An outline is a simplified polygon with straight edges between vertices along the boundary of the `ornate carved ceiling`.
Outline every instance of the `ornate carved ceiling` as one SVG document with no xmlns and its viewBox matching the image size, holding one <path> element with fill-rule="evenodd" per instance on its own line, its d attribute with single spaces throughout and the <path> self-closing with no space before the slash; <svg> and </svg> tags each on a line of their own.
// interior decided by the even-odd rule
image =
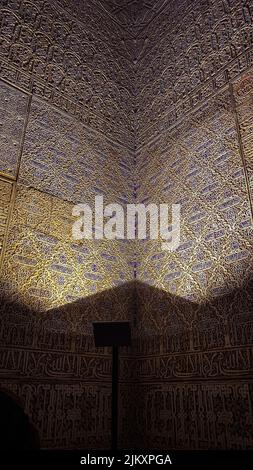
<svg viewBox="0 0 253 470">
<path fill-rule="evenodd" d="M 165 8 L 168 4 L 170 0 L 100 0 L 101 5 L 111 14 L 112 14 L 122 26 L 133 31 L 137 31 L 143 27 L 147 24 Z"/>
</svg>

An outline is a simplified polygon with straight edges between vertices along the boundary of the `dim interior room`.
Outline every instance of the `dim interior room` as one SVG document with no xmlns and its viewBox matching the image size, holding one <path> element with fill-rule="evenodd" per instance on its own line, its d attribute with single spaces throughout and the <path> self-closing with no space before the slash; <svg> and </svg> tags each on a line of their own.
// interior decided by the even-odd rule
<svg viewBox="0 0 253 470">
<path fill-rule="evenodd" d="M 131 326 L 132 344 L 121 348 L 119 386 L 119 447 L 155 449 L 253 449 L 252 312 L 253 287 L 252 204 L 253 172 L 253 0 L 0 0 L 0 270 L 0 373 L 1 391 L 20 404 L 36 432 L 42 449 L 110 449 L 111 403 L 111 349 L 94 346 L 93 321 L 129 321 Z M 73 240 L 74 206 L 82 204 L 94 205 L 95 196 L 103 196 L 104 204 L 118 204 L 124 209 L 130 204 L 179 204 L 181 208 L 180 244 L 174 251 L 162 250 L 160 239 L 114 239 L 98 238 Z"/>
</svg>

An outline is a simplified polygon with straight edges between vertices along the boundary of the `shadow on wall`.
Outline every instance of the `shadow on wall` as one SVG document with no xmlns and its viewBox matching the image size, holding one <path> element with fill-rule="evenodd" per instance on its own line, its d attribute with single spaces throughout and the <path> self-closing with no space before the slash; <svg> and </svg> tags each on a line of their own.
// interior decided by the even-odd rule
<svg viewBox="0 0 253 470">
<path fill-rule="evenodd" d="M 131 348 L 122 348 L 120 386 L 120 445 L 125 448 L 130 447 L 190 449 L 207 448 L 253 448 L 253 431 L 250 378 L 252 373 L 252 356 L 249 352 L 253 337 L 251 314 L 253 286 L 250 278 L 241 289 L 236 289 L 201 305 L 138 282 L 130 282 L 42 313 L 32 311 L 17 303 L 10 302 L 3 295 L 1 305 L 1 337 L 2 351 L 1 372 L 2 384 L 26 401 L 26 411 L 39 431 L 42 447 L 53 448 L 108 448 L 110 444 L 111 357 L 109 348 L 95 348 L 90 323 L 95 320 L 131 320 L 134 340 Z M 49 421 L 48 406 L 51 410 Z"/>
<path fill-rule="evenodd" d="M 42 448 L 65 448 L 69 449 L 98 448 L 110 448 L 111 370 L 111 353 L 108 348 L 95 348 L 91 324 L 95 320 L 121 320 L 130 319 L 134 310 L 134 284 L 129 283 L 78 300 L 46 312 L 39 312 L 28 308 L 17 301 L 12 303 L 6 294 L 1 297 L 0 335 L 1 347 L 0 376 L 2 385 L 20 398 L 29 417 L 39 431 Z"/>
<path fill-rule="evenodd" d="M 140 335 L 149 336 L 178 334 L 185 331 L 202 329 L 212 327 L 216 324 L 220 326 L 239 321 L 239 316 L 243 322 L 250 316 L 251 317 L 253 301 L 253 278 L 250 277 L 244 281 L 240 287 L 227 287 L 226 291 L 222 294 L 214 296 L 199 303 L 186 298 L 182 298 L 162 290 L 140 282 L 136 282 L 136 309 L 138 313 L 138 327 Z"/>
<path fill-rule="evenodd" d="M 199 304 L 179 298 L 140 283 L 137 286 L 137 306 L 140 335 L 136 348 L 134 372 L 135 394 L 132 410 L 135 421 L 135 426 L 131 435 L 132 444 L 139 448 L 188 449 L 253 449 L 253 386 L 252 382 L 253 360 L 252 348 L 253 340 L 253 320 L 252 316 L 253 294 L 253 278 L 247 278 L 240 287 L 228 289 L 225 294 Z"/>
<path fill-rule="evenodd" d="M 0 450 L 4 451 L 16 449 L 17 450 L 38 450 L 40 447 L 39 435 L 35 427 L 31 423 L 28 416 L 24 412 L 20 400 L 16 397 L 8 390 L 0 389 L 0 427 L 1 425 L 0 434 Z"/>
</svg>

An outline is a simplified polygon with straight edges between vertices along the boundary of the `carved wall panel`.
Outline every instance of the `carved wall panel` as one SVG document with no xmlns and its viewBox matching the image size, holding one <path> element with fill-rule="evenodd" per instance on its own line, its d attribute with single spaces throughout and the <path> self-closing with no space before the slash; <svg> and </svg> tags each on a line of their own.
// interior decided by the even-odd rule
<svg viewBox="0 0 253 470">
<path fill-rule="evenodd" d="M 253 74 L 251 70 L 241 76 L 234 84 L 233 90 L 234 89 L 240 134 L 242 145 L 243 156 L 245 160 L 247 183 L 249 187 L 250 196 L 251 200 L 251 207 L 253 203 L 253 169 L 252 146 L 253 145 L 252 138 L 253 114 L 252 110 L 253 108 Z"/>
<path fill-rule="evenodd" d="M 21 154 L 21 148 L 24 130 L 27 114 L 28 103 L 29 99 L 28 95 L 12 87 L 1 81 L 0 84 L 0 126 L 1 130 L 0 139 L 0 173 L 4 174 L 11 177 L 16 177 L 19 162 Z"/>
<path fill-rule="evenodd" d="M 38 383 L 25 382 L 17 384 L 12 382 L 4 381 L 3 386 L 11 391 L 20 398 L 26 412 L 39 431 L 42 448 L 54 448 L 58 449 L 65 448 L 74 449 L 93 448 L 108 448 L 110 444 L 110 386 L 105 383 L 97 385 L 75 384 L 70 383 L 66 384 Z M 99 414 L 95 411 L 98 409 L 102 411 Z"/>
<path fill-rule="evenodd" d="M 19 176 L 19 181 L 28 186 L 32 186 L 43 191 L 51 193 L 58 197 L 74 202 L 94 203 L 94 195 L 104 195 L 109 202 L 124 196 L 124 188 L 128 188 L 129 183 L 124 177 L 122 164 L 123 156 L 126 152 L 123 148 L 114 146 L 100 136 L 94 134 L 69 115 L 51 107 L 39 99 L 33 99 L 31 105 Z M 115 185 L 111 185 L 112 173 Z M 103 178 L 100 177 L 103 172 Z"/>
<path fill-rule="evenodd" d="M 251 73 L 246 72 L 252 64 L 252 1 L 184 0 L 117 3 L 113 1 L 31 1 L 1 0 L 0 5 L 0 59 L 1 129 L 0 172 L 5 175 L 0 181 L 1 207 L 0 227 L 1 275 L 0 372 L 1 384 L 21 397 L 26 411 L 39 431 L 43 447 L 58 448 L 109 447 L 111 362 L 108 350 L 94 348 L 91 320 L 130 319 L 135 328 L 133 349 L 123 351 L 121 379 L 121 444 L 153 448 L 252 448 L 252 276 L 253 262 L 250 193 L 252 175 L 251 148 Z M 94 203 L 94 195 L 103 195 L 106 202 L 182 203 L 181 245 L 174 253 L 162 251 L 160 241 L 116 242 L 105 240 L 74 242 L 71 236 L 73 203 Z"/>
<path fill-rule="evenodd" d="M 0 178 L 0 263 L 1 263 L 3 252 L 3 247 L 6 235 L 7 230 L 7 226 L 10 214 L 11 208 L 12 193 L 13 189 L 13 185 L 11 182 L 4 179 Z"/>
<path fill-rule="evenodd" d="M 122 408 L 122 413 L 133 417 L 136 424 L 135 432 L 132 436 L 132 445 L 142 448 L 208 449 L 213 448 L 252 448 L 252 314 L 252 283 L 253 255 L 252 246 L 251 133 L 252 107 L 251 99 L 252 81 L 251 72 L 247 72 L 252 65 L 252 2 L 196 1 L 169 2 L 171 9 L 166 9 L 136 35 L 136 61 L 136 129 L 137 153 L 136 181 L 138 202 L 153 203 L 181 204 L 181 244 L 174 253 L 161 250 L 161 241 L 141 241 L 137 246 L 137 329 L 139 337 L 135 346 L 136 357 L 127 372 L 129 380 L 136 385 L 131 410 Z"/>
<path fill-rule="evenodd" d="M 145 1 L 127 0 L 123 0 L 119 2 L 116 0 L 100 0 L 101 5 L 111 13 L 112 15 L 120 24 L 123 27 L 129 32 L 136 35 L 141 30 L 149 23 L 153 20 L 155 16 L 159 15 L 167 6 L 171 4 L 171 0 L 151 0 Z"/>
<path fill-rule="evenodd" d="M 99 240 L 74 241 L 72 237 L 72 226 L 75 219 L 72 215 L 72 204 L 39 191 L 18 184 L 14 209 L 10 226 L 4 264 L 2 268 L 2 289 L 15 297 L 16 296 L 28 307 L 40 310 L 46 310 L 73 302 L 84 297 L 107 290 L 132 279 L 132 268 L 128 262 L 125 244 L 117 241 Z M 124 302 L 118 306 L 118 313 L 119 319 L 124 312 Z"/>
<path fill-rule="evenodd" d="M 170 383 L 143 384 L 136 387 L 135 396 L 131 405 L 131 412 L 135 420 L 135 425 L 131 432 L 130 437 L 133 447 L 144 449 L 194 449 L 223 449 L 227 448 L 240 449 L 252 449 L 252 384 L 244 382 L 239 383 L 232 381 L 231 382 L 211 383 L 174 384 Z M 126 423 L 129 412 L 129 408 L 123 411 L 122 423 Z"/>
<path fill-rule="evenodd" d="M 191 336 L 192 332 L 186 332 L 184 336 L 185 344 L 185 352 L 183 349 L 183 344 L 181 340 L 181 350 L 176 349 L 178 338 L 171 336 L 155 338 L 155 343 L 153 337 L 148 341 L 146 341 L 146 351 L 143 349 L 144 341 L 142 340 L 142 351 L 148 355 L 135 359 L 135 361 L 128 360 L 129 367 L 125 367 L 125 376 L 136 383 L 160 381 L 164 383 L 174 382 L 181 383 L 189 383 L 193 380 L 201 380 L 208 383 L 211 380 L 224 380 L 232 378 L 239 379 L 250 380 L 252 376 L 253 364 L 253 350 L 252 345 L 249 345 L 228 347 L 224 330 L 219 331 L 217 326 L 216 331 L 207 330 L 198 332 L 197 328 L 193 333 L 192 350 L 190 350 L 191 346 Z M 201 346 L 196 344 L 196 339 L 197 335 L 201 336 L 201 333 L 205 333 L 207 339 L 212 337 L 210 333 L 213 333 L 213 341 L 206 341 L 206 347 L 211 349 L 205 351 L 201 351 Z M 174 349 L 173 353 L 163 350 L 161 352 L 155 351 L 154 345 L 160 346 L 164 346 L 166 342 L 168 348 Z M 252 328 L 252 322 L 248 322 L 247 328 Z M 250 335 L 248 335 L 248 341 L 250 344 Z M 233 331 L 237 327 L 233 324 Z M 216 332 L 216 345 L 214 340 L 215 336 Z"/>
<path fill-rule="evenodd" d="M 146 147 L 140 152 L 138 177 L 142 182 L 138 195 L 140 202 L 147 198 L 151 202 L 166 202 L 171 205 L 175 203 L 181 203 L 181 244 L 175 252 L 161 250 L 160 243 L 153 241 L 144 242 L 139 250 L 140 255 L 139 279 L 163 290 L 168 293 L 167 308 L 171 301 L 171 310 L 175 311 L 175 304 L 179 304 L 178 313 L 184 326 L 188 328 L 201 319 L 198 304 L 212 302 L 212 315 L 224 319 L 227 313 L 217 299 L 221 296 L 229 296 L 246 286 L 252 275 L 252 233 L 250 208 L 246 183 L 239 145 L 235 118 L 230 94 L 228 90 L 201 107 L 198 111 L 187 118 L 168 135 L 164 135 L 156 142 Z M 146 315 L 139 312 L 142 332 L 150 325 L 151 331 L 167 328 L 172 328 L 173 320 L 169 314 L 161 319 L 156 315 L 156 309 L 150 307 L 150 299 L 142 300 L 142 309 L 152 310 Z M 180 298 L 189 303 L 189 307 L 185 308 L 185 317 L 180 304 Z M 249 295 L 249 310 L 252 299 Z M 238 304 L 238 313 L 242 310 Z"/>
<path fill-rule="evenodd" d="M 97 130 L 129 145 L 133 136 L 131 125 L 132 105 L 132 80 L 127 83 L 125 71 L 127 57 L 121 49 L 125 50 L 119 27 L 111 21 L 105 10 L 99 7 L 99 3 L 91 0 L 85 3 L 85 12 L 76 18 L 73 15 L 73 7 L 68 3 L 68 8 L 64 9 L 64 3 L 41 0 L 35 2 L 6 0 L 2 0 L 0 4 L 1 23 L 0 38 L 1 47 L 0 60 L 0 76 L 24 89 L 42 97 L 80 119 L 92 128 Z M 128 59 L 129 74 L 131 72 L 131 63 Z"/>
<path fill-rule="evenodd" d="M 94 204 L 94 195 L 104 195 L 104 203 L 117 202 L 124 205 L 133 196 L 134 188 L 133 164 L 135 155 L 130 150 L 134 141 L 132 121 L 134 93 L 131 40 L 124 41 L 121 28 L 98 2 L 90 0 L 77 7 L 76 2 L 62 1 L 49 2 L 41 0 L 35 2 L 4 0 L 0 2 L 0 59 L 1 129 L 0 172 L 7 176 L 0 181 L 1 213 L 0 252 L 4 254 L 1 269 L 0 373 L 2 386 L 8 388 L 21 397 L 26 411 L 39 432 L 42 446 L 52 448 L 108 447 L 110 432 L 110 385 L 111 363 L 108 350 L 94 348 L 91 321 L 102 319 L 130 319 L 134 304 L 132 284 L 134 259 L 126 243 L 101 240 L 79 242 L 72 239 L 73 204 L 78 202 Z M 16 188 L 13 200 L 12 179 Z"/>
<path fill-rule="evenodd" d="M 100 241 L 73 242 L 71 235 L 72 221 L 72 204 L 49 194 L 18 184 L 1 274 L 0 374 L 2 386 L 10 389 L 22 399 L 26 410 L 39 432 L 42 446 L 53 448 L 78 448 L 99 446 L 104 448 L 109 446 L 111 357 L 108 350 L 94 348 L 91 323 L 95 320 L 130 319 L 133 308 L 133 291 L 127 281 L 132 279 L 132 266 L 128 261 L 128 251 L 124 243 Z"/>
<path fill-rule="evenodd" d="M 151 137 L 158 136 L 161 131 L 166 131 L 195 106 L 201 103 L 227 83 L 252 65 L 252 2 L 239 0 L 225 1 L 218 0 L 210 1 L 186 1 L 172 2 L 168 11 L 167 9 L 145 28 L 137 38 L 138 46 L 137 76 L 136 81 L 138 92 L 137 104 L 138 112 L 138 127 L 139 145 L 145 144 Z"/>
</svg>

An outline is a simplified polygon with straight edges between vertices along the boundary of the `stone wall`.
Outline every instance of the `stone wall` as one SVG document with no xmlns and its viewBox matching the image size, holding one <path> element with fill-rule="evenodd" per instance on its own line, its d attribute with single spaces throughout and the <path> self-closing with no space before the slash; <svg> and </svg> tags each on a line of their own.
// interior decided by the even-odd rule
<svg viewBox="0 0 253 470">
<path fill-rule="evenodd" d="M 90 321 L 97 319 L 131 319 L 135 337 L 132 351 L 122 351 L 120 440 L 122 445 L 151 448 L 252 448 L 252 162 L 251 147 L 253 74 L 252 69 L 252 2 L 236 0 L 158 0 L 142 2 L 106 0 L 35 2 L 4 0 L 0 2 L 0 165 L 1 357 L 0 362 L 1 384 L 21 397 L 25 408 L 40 434 L 42 446 L 49 448 L 104 448 L 110 446 L 110 351 L 94 350 Z M 104 195 L 105 202 L 181 203 L 181 244 L 175 252 L 162 251 L 160 240 L 132 242 L 99 240 L 82 243 L 72 241 L 71 234 L 73 204 L 80 202 L 94 203 L 94 195 Z"/>
<path fill-rule="evenodd" d="M 77 203 L 88 203 L 94 206 L 95 195 L 104 196 L 104 203 L 115 202 L 125 204 L 131 196 L 132 188 L 133 137 L 132 118 L 133 81 L 129 49 L 122 39 L 122 30 L 99 3 L 91 0 L 80 4 L 70 1 L 0 1 L 0 140 L 0 199 L 1 209 L 0 232 L 1 268 L 1 385 L 19 395 L 29 416 L 39 432 L 42 446 L 51 448 L 106 447 L 110 446 L 110 351 L 95 350 L 91 327 L 91 320 L 130 318 L 132 309 L 132 290 L 128 283 L 133 277 L 133 261 L 124 242 L 120 243 L 103 240 L 76 242 L 72 239 L 73 205 Z"/>
<path fill-rule="evenodd" d="M 140 243 L 138 253 L 138 330 L 140 336 L 138 370 L 139 390 L 137 439 L 143 447 L 186 448 L 252 448 L 252 269 L 253 264 L 252 229 L 252 166 L 251 162 L 252 106 L 252 2 L 230 1 L 185 1 L 168 2 L 168 7 L 141 31 L 137 37 L 138 50 L 137 73 L 137 159 L 138 201 L 173 204 L 181 203 L 181 243 L 177 250 L 172 252 L 162 250 L 160 241 L 149 240 Z"/>
</svg>

